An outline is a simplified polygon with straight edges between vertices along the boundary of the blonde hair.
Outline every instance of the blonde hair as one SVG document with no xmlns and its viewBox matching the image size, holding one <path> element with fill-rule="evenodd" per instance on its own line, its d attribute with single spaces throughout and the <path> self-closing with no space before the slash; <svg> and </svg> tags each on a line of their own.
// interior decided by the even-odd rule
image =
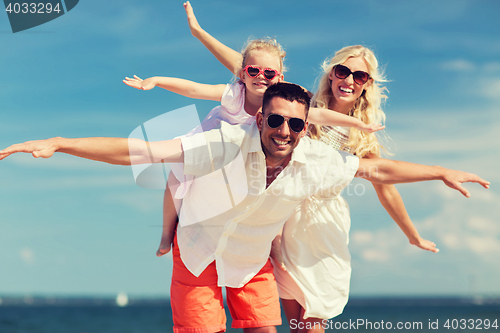
<svg viewBox="0 0 500 333">
<path fill-rule="evenodd" d="M 247 42 L 243 48 L 241 52 L 242 56 L 242 61 L 241 68 L 237 71 L 236 75 L 238 76 L 245 66 L 245 64 L 252 51 L 256 51 L 263 50 L 275 55 L 279 58 L 280 64 L 280 68 L 278 69 L 282 74 L 286 71 L 286 67 L 284 65 L 284 60 L 286 53 L 282 46 L 277 42 L 275 38 L 265 37 L 264 38 L 256 39 L 249 38 Z"/>
<path fill-rule="evenodd" d="M 350 115 L 359 119 L 366 124 L 381 123 L 385 120 L 385 114 L 381 108 L 381 104 L 387 97 L 383 92 L 388 90 L 379 83 L 386 82 L 383 74 L 378 68 L 378 62 L 373 52 L 369 49 L 360 45 L 355 45 L 342 48 L 331 58 L 326 59 L 322 65 L 323 74 L 319 80 L 318 90 L 311 103 L 312 107 L 328 108 L 331 99 L 334 98 L 331 89 L 331 81 L 329 76 L 335 65 L 341 64 L 350 58 L 362 56 L 368 67 L 368 71 L 373 81 L 363 92 L 356 102 L 351 110 Z M 351 127 L 348 141 L 345 146 L 350 147 L 352 151 L 358 156 L 362 157 L 370 153 L 380 156 L 380 147 L 384 149 L 379 143 L 374 133 L 367 133 Z M 321 127 L 315 125 L 310 127 L 311 137 L 318 139 L 322 134 Z"/>
</svg>

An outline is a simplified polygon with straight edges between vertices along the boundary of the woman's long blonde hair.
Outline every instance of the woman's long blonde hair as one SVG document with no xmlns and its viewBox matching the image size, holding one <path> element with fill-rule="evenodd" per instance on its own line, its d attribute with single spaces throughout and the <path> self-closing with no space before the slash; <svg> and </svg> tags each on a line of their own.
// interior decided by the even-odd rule
<svg viewBox="0 0 500 333">
<path fill-rule="evenodd" d="M 323 73 L 319 81 L 318 90 L 311 102 L 311 106 L 322 108 L 328 108 L 331 99 L 334 98 L 331 89 L 331 81 L 329 76 L 335 65 L 342 64 L 348 59 L 354 57 L 363 57 L 368 67 L 368 71 L 373 81 L 371 85 L 366 88 L 356 102 L 351 111 L 350 115 L 359 119 L 367 124 L 378 123 L 385 121 L 385 114 L 381 108 L 381 103 L 388 97 L 383 93 L 388 90 L 380 84 L 386 81 L 382 73 L 378 68 L 378 62 L 375 56 L 371 50 L 361 45 L 355 45 L 342 48 L 331 58 L 326 59 L 322 65 Z M 367 133 L 351 127 L 348 141 L 345 146 L 349 147 L 357 156 L 362 157 L 369 153 L 380 156 L 380 145 L 374 133 Z M 319 125 L 310 126 L 311 137 L 318 139 L 323 134 Z"/>
</svg>

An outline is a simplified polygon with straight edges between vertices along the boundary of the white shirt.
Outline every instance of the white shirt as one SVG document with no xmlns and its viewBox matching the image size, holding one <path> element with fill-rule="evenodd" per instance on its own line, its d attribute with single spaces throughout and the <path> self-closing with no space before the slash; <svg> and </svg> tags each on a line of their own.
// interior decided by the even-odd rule
<svg viewBox="0 0 500 333">
<path fill-rule="evenodd" d="M 349 184 L 358 168 L 359 158 L 346 153 L 339 152 L 325 144 L 303 137 L 292 153 L 291 161 L 266 190 L 266 163 L 260 140 L 260 133 L 255 123 L 250 125 L 232 125 L 222 122 L 219 129 L 181 138 L 184 152 L 184 173 L 193 175 L 197 178 L 184 198 L 179 217 L 185 227 L 178 226 L 177 236 L 181 257 L 185 265 L 195 276 L 199 276 L 208 265 L 215 260 L 218 276 L 218 285 L 236 288 L 242 287 L 265 265 L 270 253 L 271 242 L 281 229 L 296 207 L 303 200 L 314 194 L 336 196 Z"/>
</svg>

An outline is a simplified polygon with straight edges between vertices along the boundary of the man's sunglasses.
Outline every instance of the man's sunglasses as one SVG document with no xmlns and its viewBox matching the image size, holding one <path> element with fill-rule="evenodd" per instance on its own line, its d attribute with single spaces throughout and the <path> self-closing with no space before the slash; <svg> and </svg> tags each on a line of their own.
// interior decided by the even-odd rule
<svg viewBox="0 0 500 333">
<path fill-rule="evenodd" d="M 286 119 L 288 123 L 290 130 L 296 133 L 299 133 L 304 129 L 305 125 L 305 121 L 299 118 L 289 117 L 285 117 L 281 115 L 277 114 L 271 114 L 267 116 L 267 123 L 270 128 L 277 128 L 281 126 L 285 120 Z"/>
<path fill-rule="evenodd" d="M 370 78 L 369 74 L 363 71 L 358 71 L 352 72 L 348 67 L 339 64 L 334 67 L 334 72 L 336 77 L 340 79 L 345 79 L 351 75 L 352 74 L 353 75 L 353 79 L 357 84 L 362 85 L 366 83 Z"/>
<path fill-rule="evenodd" d="M 279 71 L 269 68 L 263 69 L 263 70 L 258 67 L 250 65 L 248 65 L 244 67 L 244 71 L 246 72 L 248 76 L 252 77 L 256 77 L 260 74 L 264 74 L 263 75 L 266 80 L 271 80 L 280 75 L 281 74 Z"/>
</svg>

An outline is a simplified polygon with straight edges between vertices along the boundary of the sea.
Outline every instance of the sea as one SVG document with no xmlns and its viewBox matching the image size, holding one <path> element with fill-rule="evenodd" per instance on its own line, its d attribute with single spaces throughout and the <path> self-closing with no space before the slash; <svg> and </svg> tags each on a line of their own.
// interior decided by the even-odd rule
<svg viewBox="0 0 500 333">
<path fill-rule="evenodd" d="M 170 303 L 169 299 L 152 299 L 130 298 L 122 295 L 118 297 L 28 297 L 0 297 L 0 333 L 159 333 L 172 332 L 172 323 Z M 329 320 L 325 320 L 322 324 L 327 332 L 393 332 L 397 331 L 416 332 L 500 332 L 500 298 L 470 297 L 438 297 L 408 297 L 360 298 L 352 297 L 341 315 Z M 283 324 L 277 328 L 278 332 L 290 332 L 290 325 L 294 328 L 310 328 L 301 326 L 297 323 L 287 323 L 283 314 Z M 243 332 L 232 328 L 229 312 L 225 310 L 228 315 L 227 332 Z"/>
</svg>

